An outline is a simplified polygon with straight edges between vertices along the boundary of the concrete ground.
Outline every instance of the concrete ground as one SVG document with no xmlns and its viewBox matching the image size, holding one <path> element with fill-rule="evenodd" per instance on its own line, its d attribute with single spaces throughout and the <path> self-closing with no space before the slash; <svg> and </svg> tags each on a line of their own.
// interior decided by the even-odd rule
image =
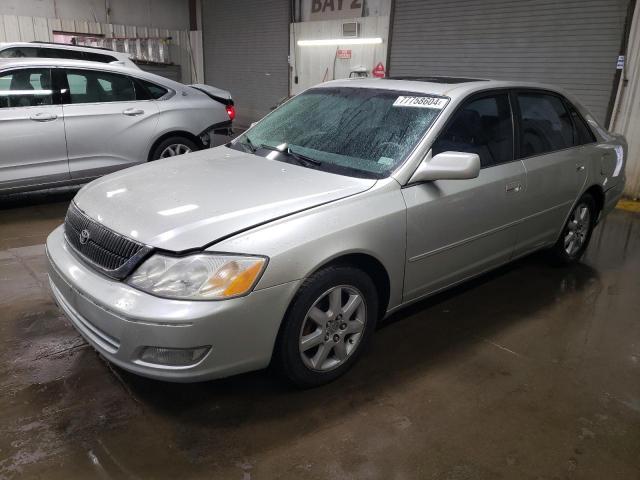
<svg viewBox="0 0 640 480">
<path fill-rule="evenodd" d="M 584 262 L 569 268 L 552 268 L 541 255 L 534 255 L 444 295 L 425 301 L 392 318 L 377 333 L 371 349 L 352 372 L 331 385 L 308 391 L 295 391 L 263 372 L 203 384 L 169 384 L 138 378 L 108 365 L 77 334 L 52 301 L 47 288 L 43 243 L 48 232 L 61 222 L 73 192 L 24 195 L 0 202 L 0 478 L 66 479 L 89 478 L 327 479 L 332 478 L 401 479 L 640 479 L 640 214 L 617 210 L 597 229 Z"/>
</svg>

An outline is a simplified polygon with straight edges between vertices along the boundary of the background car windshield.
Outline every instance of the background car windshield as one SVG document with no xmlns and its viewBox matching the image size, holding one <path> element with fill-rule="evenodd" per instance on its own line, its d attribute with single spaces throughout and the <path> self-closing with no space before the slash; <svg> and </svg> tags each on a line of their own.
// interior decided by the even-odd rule
<svg viewBox="0 0 640 480">
<path fill-rule="evenodd" d="M 407 102 L 399 106 L 398 97 L 414 97 L 441 98 L 430 95 L 378 89 L 346 88 L 324 88 L 310 90 L 294 98 L 267 116 L 237 141 L 246 143 L 247 135 L 254 148 L 264 144 L 274 147 L 285 144 L 294 152 L 321 161 L 322 165 L 314 167 L 339 173 L 361 175 L 380 178 L 387 176 L 402 162 L 437 116 L 447 100 L 439 100 L 440 108 L 426 107 L 422 101 Z"/>
</svg>

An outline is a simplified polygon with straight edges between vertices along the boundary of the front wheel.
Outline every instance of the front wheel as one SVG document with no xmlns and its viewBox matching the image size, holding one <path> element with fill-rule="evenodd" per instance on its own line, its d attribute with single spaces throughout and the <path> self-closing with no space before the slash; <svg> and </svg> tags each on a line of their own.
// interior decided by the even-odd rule
<svg viewBox="0 0 640 480">
<path fill-rule="evenodd" d="M 166 139 L 159 143 L 153 150 L 149 159 L 154 160 L 171 157 L 190 153 L 199 150 L 198 146 L 195 142 L 188 138 L 180 136 L 174 136 Z"/>
<path fill-rule="evenodd" d="M 556 260 L 563 264 L 568 264 L 576 262 L 580 260 L 587 248 L 594 228 L 597 214 L 596 204 L 593 198 L 590 194 L 585 194 L 579 200 L 570 214 L 560 237 L 554 246 L 552 251 Z"/>
<path fill-rule="evenodd" d="M 354 364 L 369 341 L 374 331 L 378 313 L 378 302 L 376 289 L 370 277 L 361 270 L 347 266 L 332 266 L 319 271 L 306 280 L 290 306 L 277 342 L 274 360 L 281 373 L 296 385 L 306 388 L 328 383 L 345 373 Z"/>
</svg>

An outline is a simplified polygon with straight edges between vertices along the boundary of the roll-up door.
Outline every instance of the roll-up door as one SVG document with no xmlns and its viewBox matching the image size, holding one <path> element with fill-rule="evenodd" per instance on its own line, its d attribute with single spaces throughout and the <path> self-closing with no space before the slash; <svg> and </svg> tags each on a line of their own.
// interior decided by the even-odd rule
<svg viewBox="0 0 640 480">
<path fill-rule="evenodd" d="M 236 124 L 245 126 L 267 114 L 272 106 L 288 95 L 289 6 L 289 0 L 203 0 L 202 10 L 203 34 L 203 50 L 205 70 L 205 82 L 210 85 L 230 91 L 235 101 L 237 114 Z"/>
<path fill-rule="evenodd" d="M 533 0 L 395 0 L 390 57 L 390 76 L 410 75 L 431 76 L 462 76 L 511 80 L 542 82 L 562 87 L 577 96 L 599 121 L 605 120 L 611 95 L 627 12 L 628 0 L 581 0 L 575 1 Z"/>
<path fill-rule="evenodd" d="M 139 67 L 144 71 L 158 75 L 169 79 L 174 81 L 181 82 L 181 70 L 179 65 L 171 65 L 149 64 L 138 64 Z"/>
</svg>

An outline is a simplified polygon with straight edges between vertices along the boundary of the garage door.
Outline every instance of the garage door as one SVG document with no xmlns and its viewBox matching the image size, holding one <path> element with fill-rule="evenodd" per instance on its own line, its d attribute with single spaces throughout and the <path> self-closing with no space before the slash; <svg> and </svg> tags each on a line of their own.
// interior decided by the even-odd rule
<svg viewBox="0 0 640 480">
<path fill-rule="evenodd" d="M 478 77 L 550 83 L 564 88 L 577 96 L 601 122 L 605 120 L 615 75 L 616 63 L 622 39 L 628 0 L 587 0 L 559 2 L 555 0 L 427 0 L 396 0 L 392 33 L 390 60 L 390 72 L 391 76 L 408 75 L 433 75 Z"/>
<path fill-rule="evenodd" d="M 181 81 L 181 71 L 179 65 L 169 65 L 147 64 L 137 64 L 142 70 L 179 82 Z"/>
<path fill-rule="evenodd" d="M 237 125 L 247 125 L 268 113 L 271 107 L 288 94 L 289 0 L 204 0 L 203 5 L 203 47 L 206 83 L 230 91 L 236 103 Z"/>
</svg>

